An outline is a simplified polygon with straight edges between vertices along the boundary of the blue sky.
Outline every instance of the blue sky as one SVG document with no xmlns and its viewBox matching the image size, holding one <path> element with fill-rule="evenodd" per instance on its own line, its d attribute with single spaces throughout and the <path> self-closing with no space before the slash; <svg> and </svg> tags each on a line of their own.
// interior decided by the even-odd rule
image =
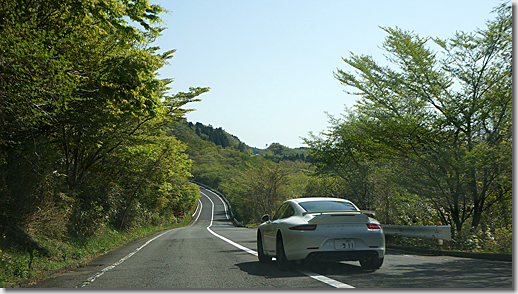
<svg viewBox="0 0 518 294">
<path fill-rule="evenodd" d="M 161 47 L 162 51 L 176 49 L 173 59 L 159 72 L 162 78 L 173 78 L 171 94 L 188 91 L 189 87 L 211 87 L 210 92 L 201 95 L 202 102 L 192 103 L 187 106 L 197 110 L 187 115 L 187 120 L 223 128 L 249 146 L 263 148 L 274 142 L 293 148 L 304 146 L 301 137 L 306 138 L 310 132 L 317 134 L 325 130 L 329 125 L 327 113 L 337 116 L 354 105 L 357 97 L 344 94 L 345 89 L 332 75 L 337 68 L 349 70 L 341 58 L 350 56 L 350 52 L 371 55 L 378 61 L 384 61 L 383 52 L 380 48 L 387 34 L 379 27 L 397 27 L 415 32 L 420 36 L 450 38 L 457 31 L 471 32 L 478 28 L 485 28 L 486 21 L 496 17 L 491 11 L 500 4 L 500 0 L 443 0 L 425 1 L 409 0 L 373 1 L 343 0 L 339 1 L 279 0 L 274 1 L 226 0 L 211 1 L 183 0 L 149 0 L 155 4 L 159 4 L 172 13 L 161 15 L 166 29 L 154 45 Z"/>
</svg>

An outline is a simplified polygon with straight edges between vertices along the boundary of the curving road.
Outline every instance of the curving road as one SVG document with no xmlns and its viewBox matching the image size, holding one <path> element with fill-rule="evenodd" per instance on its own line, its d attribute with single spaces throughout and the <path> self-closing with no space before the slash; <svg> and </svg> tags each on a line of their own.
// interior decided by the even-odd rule
<svg viewBox="0 0 518 294">
<path fill-rule="evenodd" d="M 87 266 L 56 275 L 31 287 L 42 288 L 116 288 L 209 289 L 232 288 L 248 289 L 269 288 L 512 288 L 512 263 L 440 256 L 413 255 L 400 251 L 388 250 L 383 267 L 375 272 L 362 271 L 357 262 L 312 264 L 306 267 L 301 266 L 290 272 L 283 272 L 277 269 L 274 262 L 270 264 L 258 263 L 255 243 L 256 229 L 237 228 L 230 222 L 226 205 L 218 196 L 210 191 L 200 187 L 201 195 L 192 223 L 188 226 L 167 231 L 146 240 L 136 241 L 96 259 Z"/>
</svg>

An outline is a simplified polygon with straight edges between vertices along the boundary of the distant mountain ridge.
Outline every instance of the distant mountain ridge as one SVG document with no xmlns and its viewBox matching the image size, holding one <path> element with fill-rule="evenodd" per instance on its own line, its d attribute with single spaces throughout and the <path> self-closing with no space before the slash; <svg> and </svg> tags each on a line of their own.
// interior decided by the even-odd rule
<svg viewBox="0 0 518 294">
<path fill-rule="evenodd" d="M 292 148 L 284 146 L 279 143 L 272 143 L 267 148 L 263 149 L 248 146 L 236 136 L 226 132 L 222 127 L 215 128 L 211 125 L 205 125 L 199 122 L 194 123 L 186 121 L 181 121 L 175 123 L 169 127 L 170 132 L 187 145 L 195 143 L 192 141 L 200 140 L 211 143 L 216 147 L 228 148 L 253 156 L 263 156 L 267 159 L 276 162 L 284 160 L 296 161 L 299 160 L 307 162 L 311 161 L 309 154 L 309 149 L 305 147 Z"/>
</svg>

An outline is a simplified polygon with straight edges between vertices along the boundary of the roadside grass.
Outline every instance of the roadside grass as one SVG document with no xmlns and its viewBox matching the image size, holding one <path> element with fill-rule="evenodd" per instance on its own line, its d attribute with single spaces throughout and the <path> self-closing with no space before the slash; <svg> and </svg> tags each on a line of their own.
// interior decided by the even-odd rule
<svg viewBox="0 0 518 294">
<path fill-rule="evenodd" d="M 1 243 L 0 248 L 0 288 L 10 288 L 21 287 L 25 284 L 29 284 L 44 279 L 54 273 L 83 266 L 97 257 L 120 247 L 135 239 L 148 237 L 155 234 L 160 231 L 185 226 L 191 221 L 191 216 L 189 215 L 179 223 L 137 228 L 129 233 L 108 228 L 106 228 L 93 237 L 87 238 L 69 238 L 62 241 L 54 240 L 39 236 L 31 236 L 34 242 L 37 243 L 42 250 L 22 248 L 13 248 Z"/>
</svg>

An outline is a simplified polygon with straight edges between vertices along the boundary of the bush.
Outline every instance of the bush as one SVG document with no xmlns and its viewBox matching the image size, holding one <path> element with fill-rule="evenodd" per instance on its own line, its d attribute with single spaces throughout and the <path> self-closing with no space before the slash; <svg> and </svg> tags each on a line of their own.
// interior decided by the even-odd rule
<svg viewBox="0 0 518 294">
<path fill-rule="evenodd" d="M 512 254 L 512 227 L 504 227 L 495 229 L 485 228 L 478 228 L 469 232 L 458 235 L 451 243 L 451 249 L 456 250 L 474 252 L 496 253 L 505 254 Z"/>
</svg>

